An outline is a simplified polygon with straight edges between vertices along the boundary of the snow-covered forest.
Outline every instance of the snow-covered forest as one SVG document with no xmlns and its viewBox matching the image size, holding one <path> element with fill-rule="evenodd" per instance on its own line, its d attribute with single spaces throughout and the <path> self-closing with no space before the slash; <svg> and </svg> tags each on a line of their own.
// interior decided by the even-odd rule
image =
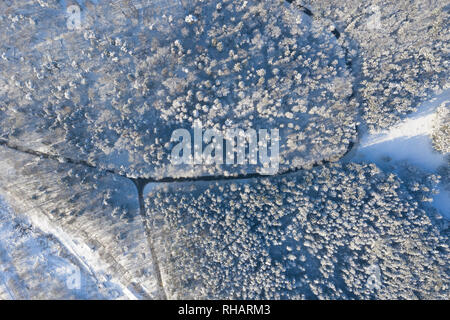
<svg viewBox="0 0 450 320">
<path fill-rule="evenodd" d="M 449 33 L 450 4 L 442 0 L 289 0 L 36 0 L 6 0 L 0 2 L 0 234 L 0 299 L 449 299 L 450 142 Z M 170 138 L 175 130 L 185 129 L 193 135 L 196 122 L 215 132 L 279 129 L 277 172 L 267 176 L 258 163 L 193 162 L 173 163 L 170 155 L 177 143 Z M 200 143 L 214 145 L 215 156 L 226 142 L 200 137 Z"/>
</svg>

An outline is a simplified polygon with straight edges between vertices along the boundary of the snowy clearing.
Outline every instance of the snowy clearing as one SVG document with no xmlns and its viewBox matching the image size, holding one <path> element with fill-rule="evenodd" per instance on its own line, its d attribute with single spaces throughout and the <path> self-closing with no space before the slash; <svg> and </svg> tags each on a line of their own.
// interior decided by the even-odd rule
<svg viewBox="0 0 450 320">
<path fill-rule="evenodd" d="M 418 109 L 418 111 L 412 114 L 406 119 L 390 129 L 382 131 L 371 135 L 367 134 L 362 137 L 355 156 L 352 160 L 373 162 L 383 169 L 395 169 L 395 164 L 401 162 L 406 162 L 417 167 L 427 173 L 435 173 L 439 167 L 448 165 L 448 154 L 442 154 L 433 149 L 431 136 L 436 118 L 436 109 L 444 104 L 448 107 L 450 100 L 450 89 L 443 92 L 432 99 L 422 104 Z M 444 186 L 440 185 L 439 188 L 441 193 L 435 196 L 433 205 L 442 213 L 450 220 L 450 209 L 448 206 L 450 199 L 448 191 L 444 190 Z"/>
<path fill-rule="evenodd" d="M 101 280 L 99 266 L 100 259 L 94 257 L 81 243 L 77 244 L 61 231 L 50 227 L 48 223 L 38 219 L 33 219 L 29 222 L 26 217 L 17 215 L 0 196 L 0 299 L 46 299 L 50 298 L 71 299 L 75 298 L 82 299 L 118 299 L 128 293 L 128 298 L 132 298 L 131 294 L 112 281 Z M 38 226 L 45 226 L 45 230 L 41 230 Z"/>
</svg>

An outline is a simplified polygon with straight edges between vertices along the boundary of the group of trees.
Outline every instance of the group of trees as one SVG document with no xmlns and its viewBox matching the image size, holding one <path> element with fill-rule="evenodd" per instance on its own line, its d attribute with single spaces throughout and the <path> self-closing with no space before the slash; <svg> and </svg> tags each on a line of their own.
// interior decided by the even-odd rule
<svg viewBox="0 0 450 320">
<path fill-rule="evenodd" d="M 410 190 L 396 175 L 383 173 L 374 165 L 334 164 L 281 177 L 199 184 L 183 184 L 153 190 L 146 199 L 148 217 L 169 296 L 183 298 L 242 298 L 247 299 L 270 298 L 379 298 L 383 299 L 416 298 L 445 298 L 448 294 L 447 258 L 449 250 L 445 233 L 425 211 L 422 195 Z M 373 270 L 379 270 L 380 275 L 373 275 Z M 371 283 L 374 276 L 379 283 Z"/>
<path fill-rule="evenodd" d="M 435 123 L 433 130 L 432 137 L 433 147 L 439 152 L 443 154 L 448 154 L 450 151 L 450 114 L 448 101 L 439 106 L 436 112 L 436 116 Z"/>
<path fill-rule="evenodd" d="M 374 131 L 387 128 L 417 109 L 421 101 L 425 101 L 447 85 L 449 65 L 449 54 L 446 48 L 449 38 L 448 3 L 438 0 L 402 0 L 393 2 L 386 0 L 367 1 L 353 0 L 346 1 L 334 0 L 295 0 L 296 4 L 304 5 L 314 12 L 317 19 L 330 20 L 341 32 L 340 43 L 347 48 L 358 85 L 356 94 L 361 105 L 363 118 L 369 129 Z M 373 18 L 379 20 L 373 24 Z"/>
<path fill-rule="evenodd" d="M 356 101 L 349 101 L 352 91 L 352 80 L 345 63 L 344 52 L 329 29 L 288 3 L 249 1 L 245 3 L 222 0 L 208 2 L 191 0 L 185 8 L 177 1 L 158 9 L 156 4 L 150 2 L 130 11 L 124 2 L 102 2 L 81 6 L 82 25 L 80 29 L 70 30 L 65 26 L 66 10 L 57 4 L 41 6 L 36 2 L 34 10 L 25 10 L 18 3 L 7 7 L 9 14 L 1 23 L 6 31 L 0 49 L 8 59 L 0 61 L 2 77 L 7 86 L 0 91 L 3 102 L 0 109 L 1 136 L 24 142 L 28 132 L 36 132 L 36 139 L 29 143 L 35 148 L 47 148 L 51 152 L 74 158 L 86 160 L 99 167 L 114 169 L 131 177 L 166 174 L 171 148 L 170 137 L 173 129 L 190 128 L 195 119 L 201 121 L 207 129 L 280 129 L 281 170 L 297 166 L 303 166 L 342 155 L 355 135 Z M 199 171 L 215 174 L 253 169 L 211 167 Z M 150 8 L 159 12 L 145 18 L 140 25 L 135 20 Z M 178 175 L 188 175 L 190 171 L 183 167 L 178 170 Z M 17 19 L 24 22 L 11 29 L 11 22 Z M 15 57 L 8 54 L 14 46 Z"/>
</svg>

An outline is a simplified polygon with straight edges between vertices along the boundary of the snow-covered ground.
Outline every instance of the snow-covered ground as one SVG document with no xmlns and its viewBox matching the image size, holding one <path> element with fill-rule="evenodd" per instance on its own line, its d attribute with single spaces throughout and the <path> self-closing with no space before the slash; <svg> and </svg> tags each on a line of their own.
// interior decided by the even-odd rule
<svg viewBox="0 0 450 320">
<path fill-rule="evenodd" d="M 352 160 L 361 161 L 369 161 L 375 163 L 380 167 L 387 170 L 396 171 L 396 164 L 403 162 L 410 164 L 429 174 L 436 173 L 439 167 L 448 165 L 448 155 L 442 154 L 433 149 L 432 144 L 431 135 L 433 131 L 433 127 L 436 122 L 436 110 L 439 106 L 444 105 L 448 106 L 450 99 L 450 90 L 445 90 L 429 101 L 422 104 L 415 113 L 411 114 L 408 118 L 388 130 L 381 131 L 374 134 L 366 134 L 362 137 L 357 150 L 355 156 Z M 445 216 L 450 220 L 450 208 L 448 204 L 450 200 L 450 194 L 441 183 L 438 187 L 440 193 L 435 196 L 432 204 Z"/>
<path fill-rule="evenodd" d="M 101 270 L 101 260 L 90 252 L 91 251 L 85 244 L 70 238 L 62 231 L 48 223 L 48 221 L 36 219 L 29 221 L 26 217 L 17 215 L 0 196 L 0 299 L 67 299 L 71 298 L 82 299 L 115 299 L 120 298 L 131 299 L 135 298 L 130 291 L 119 284 L 114 283 L 114 279 L 107 279 L 101 276 L 105 272 Z M 45 227 L 45 230 L 39 229 L 37 225 Z"/>
</svg>

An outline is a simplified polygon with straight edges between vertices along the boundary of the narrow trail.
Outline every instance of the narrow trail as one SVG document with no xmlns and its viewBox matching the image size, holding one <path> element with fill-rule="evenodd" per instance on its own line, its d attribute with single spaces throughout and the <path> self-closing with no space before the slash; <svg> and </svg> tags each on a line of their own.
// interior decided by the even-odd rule
<svg viewBox="0 0 450 320">
<path fill-rule="evenodd" d="M 152 259 L 153 268 L 156 275 L 159 290 L 160 294 L 160 298 L 163 300 L 167 300 L 167 296 L 162 279 L 162 276 L 157 255 L 153 244 L 153 240 L 152 233 L 148 225 L 148 221 L 146 212 L 145 207 L 145 203 L 144 199 L 143 192 L 145 185 L 143 185 L 142 180 L 136 179 L 132 180 L 135 185 L 137 189 L 139 201 L 140 214 L 142 218 L 145 232 Z"/>
</svg>

